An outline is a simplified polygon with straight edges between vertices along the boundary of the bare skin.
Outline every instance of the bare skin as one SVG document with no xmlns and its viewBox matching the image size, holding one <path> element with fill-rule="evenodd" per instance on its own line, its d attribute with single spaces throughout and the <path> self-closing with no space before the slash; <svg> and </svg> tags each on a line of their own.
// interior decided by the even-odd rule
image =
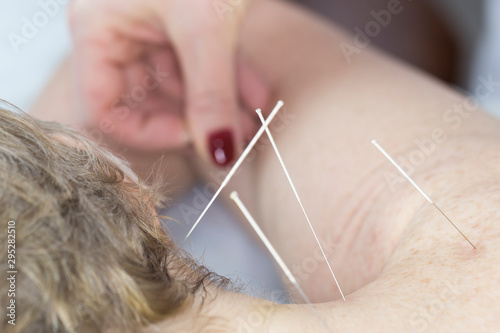
<svg viewBox="0 0 500 333">
<path fill-rule="evenodd" d="M 352 43 L 352 37 L 295 7 L 278 2 L 270 1 L 252 5 L 242 35 L 242 52 L 262 71 L 275 89 L 276 97 L 285 100 L 287 114 L 296 116 L 273 133 L 322 244 L 332 243 L 329 260 L 347 297 L 346 303 L 341 300 L 325 263 L 314 255 L 317 247 L 269 144 L 260 152 L 242 181 L 253 180 L 254 188 L 243 198 L 256 207 L 255 214 L 264 231 L 296 275 L 301 285 L 317 305 L 318 312 L 333 332 L 423 332 L 449 332 L 496 331 L 500 325 L 500 293 L 496 287 L 500 281 L 500 230 L 497 224 L 500 199 L 500 184 L 497 166 L 500 159 L 500 123 L 477 108 L 467 107 L 471 103 L 459 94 L 427 77 L 381 54 L 365 49 L 349 65 L 340 50 L 340 42 Z M 209 330 L 220 332 L 250 331 L 257 332 L 326 332 L 320 321 L 306 305 L 280 305 L 238 294 L 214 291 L 215 297 L 203 306 L 200 315 L 193 309 L 160 325 L 164 332 L 177 331 L 172 325 L 178 325 L 188 332 Z M 478 249 L 473 249 L 447 221 L 406 181 L 398 181 L 396 169 L 369 143 L 374 138 L 392 155 L 409 161 L 412 177 L 464 232 Z M 67 112 L 68 108 L 61 107 L 60 98 L 54 100 L 56 107 L 40 108 L 33 114 L 46 118 L 58 119 L 52 112 Z M 478 87 L 478 93 L 485 97 L 489 87 Z"/>
</svg>

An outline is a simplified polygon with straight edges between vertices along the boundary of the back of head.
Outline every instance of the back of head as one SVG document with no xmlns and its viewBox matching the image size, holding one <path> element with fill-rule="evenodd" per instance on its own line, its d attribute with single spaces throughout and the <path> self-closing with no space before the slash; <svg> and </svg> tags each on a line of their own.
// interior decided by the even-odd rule
<svg viewBox="0 0 500 333">
<path fill-rule="evenodd" d="M 182 254 L 161 228 L 154 210 L 156 201 L 154 193 L 134 179 L 134 175 L 114 156 L 73 131 L 56 124 L 37 121 L 21 113 L 12 112 L 0 107 L 0 249 L 0 268 L 2 275 L 9 271 L 16 271 L 0 282 L 0 306 L 7 314 L 0 324 L 0 332 L 102 332 L 109 329 L 121 332 L 132 332 L 143 326 L 175 314 L 190 302 L 195 291 L 213 276 Z"/>
</svg>

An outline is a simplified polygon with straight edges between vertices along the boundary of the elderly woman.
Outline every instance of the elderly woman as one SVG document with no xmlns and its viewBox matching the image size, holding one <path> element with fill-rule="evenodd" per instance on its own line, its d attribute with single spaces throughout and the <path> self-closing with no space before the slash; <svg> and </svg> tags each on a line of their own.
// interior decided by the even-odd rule
<svg viewBox="0 0 500 333">
<path fill-rule="evenodd" d="M 373 50 L 360 48 L 352 37 L 296 7 L 275 0 L 252 4 L 242 35 L 242 53 L 265 73 L 277 96 L 285 101 L 290 119 L 273 133 L 322 243 L 331 238 L 333 245 L 327 255 L 347 296 L 343 303 L 325 263 L 318 259 L 315 269 L 303 269 L 318 248 L 277 165 L 272 147 L 266 146 L 240 175 L 239 192 L 259 216 L 259 223 L 287 264 L 294 269 L 301 287 L 316 304 L 314 312 L 306 305 L 282 305 L 236 293 L 229 284 L 185 256 L 161 229 L 154 208 L 154 194 L 114 157 L 86 139 L 62 127 L 1 111 L 1 226 L 6 231 L 10 220 L 16 221 L 16 247 L 18 264 L 16 301 L 19 305 L 15 327 L 3 322 L 2 332 L 136 332 L 142 329 L 149 332 L 392 332 L 421 331 L 444 332 L 495 331 L 499 328 L 500 309 L 496 285 L 500 279 L 498 211 L 500 187 L 498 174 L 500 123 L 480 110 L 475 99 L 466 98 L 428 77 Z M 63 69 L 52 83 L 34 114 L 42 119 L 59 120 L 80 127 L 75 106 L 67 90 L 69 70 Z M 377 139 L 469 238 L 476 248 L 469 245 L 441 214 L 398 174 L 369 141 Z M 477 99 L 486 98 L 500 83 L 488 76 L 476 90 Z M 152 161 L 163 152 L 125 152 L 133 165 L 143 159 Z M 2 283 L 2 304 L 6 304 L 8 286 Z M 114 149 L 121 149 L 119 141 L 107 142 Z M 0 254 L 2 264 L 7 263 L 6 251 Z M 354 51 L 347 63 L 345 49 Z M 0 243 L 8 243 L 3 231 Z"/>
</svg>

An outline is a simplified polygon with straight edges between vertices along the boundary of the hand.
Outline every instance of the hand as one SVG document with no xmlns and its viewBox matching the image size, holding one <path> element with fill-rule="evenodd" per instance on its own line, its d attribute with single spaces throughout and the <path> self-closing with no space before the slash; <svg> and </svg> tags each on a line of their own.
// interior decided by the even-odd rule
<svg viewBox="0 0 500 333">
<path fill-rule="evenodd" d="M 248 115 L 240 111 L 267 106 L 268 89 L 264 81 L 236 50 L 240 23 L 245 12 L 247 0 L 229 1 L 224 8 L 212 0 L 167 0 L 155 1 L 133 0 L 74 0 L 69 9 L 70 23 L 75 46 L 75 71 L 82 119 L 92 127 L 97 127 L 111 139 L 129 148 L 144 151 L 155 151 L 183 147 L 192 142 L 203 157 L 221 165 L 230 163 L 243 138 L 252 132 L 253 124 Z"/>
</svg>

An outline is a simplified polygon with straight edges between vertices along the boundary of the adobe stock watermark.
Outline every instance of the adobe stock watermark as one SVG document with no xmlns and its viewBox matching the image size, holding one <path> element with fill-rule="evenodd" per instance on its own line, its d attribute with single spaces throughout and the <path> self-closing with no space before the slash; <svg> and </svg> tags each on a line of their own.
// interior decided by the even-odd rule
<svg viewBox="0 0 500 333">
<path fill-rule="evenodd" d="M 442 128 L 434 128 L 430 136 L 430 137 L 419 140 L 415 140 L 414 142 L 417 148 L 414 149 L 409 153 L 407 158 L 401 154 L 394 158 L 395 160 L 407 174 L 411 176 L 418 167 L 423 164 L 427 157 L 428 157 L 435 153 L 439 145 L 447 141 L 448 136 Z M 396 190 L 396 184 L 401 183 L 405 183 L 406 179 L 398 172 L 394 172 L 385 172 L 384 177 L 392 192 Z"/>
<path fill-rule="evenodd" d="M 414 332 L 422 332 L 427 330 L 432 327 L 438 317 L 444 313 L 450 305 L 456 301 L 462 293 L 458 285 L 449 281 L 444 281 L 435 297 L 417 309 L 412 311 L 408 319 L 408 323 Z"/>
<path fill-rule="evenodd" d="M 474 88 L 474 97 L 465 97 L 459 102 L 454 103 L 451 107 L 447 108 L 443 114 L 442 119 L 445 126 L 432 129 L 431 133 L 425 138 L 415 141 L 416 148 L 411 151 L 406 158 L 403 154 L 395 157 L 395 160 L 407 174 L 411 176 L 417 168 L 423 164 L 427 158 L 436 152 L 439 146 L 448 140 L 450 134 L 458 130 L 462 125 L 465 119 L 469 118 L 471 114 L 480 109 L 480 103 L 490 98 L 495 91 L 500 88 L 500 81 L 496 81 L 491 73 L 487 77 L 481 76 L 478 77 L 479 84 Z M 398 171 L 384 172 L 384 178 L 391 191 L 396 191 L 396 184 L 406 182 L 406 180 Z"/>
<path fill-rule="evenodd" d="M 244 5 L 245 0 L 213 0 L 212 3 L 214 10 L 221 21 L 222 21 L 226 18 L 228 14 L 231 14 L 239 8 L 237 7 Z"/>
<path fill-rule="evenodd" d="M 62 12 L 64 12 L 64 7 L 68 2 L 68 0 L 39 0 L 38 5 L 39 9 L 34 14 L 29 17 L 24 16 L 20 18 L 21 23 L 17 32 L 9 32 L 7 36 L 11 46 L 16 55 L 20 52 L 20 48 L 26 45 L 32 40 L 48 25 L 51 20 Z"/>
<path fill-rule="evenodd" d="M 275 311 L 275 306 L 272 302 L 267 303 L 260 305 L 253 310 L 247 313 L 243 316 L 237 316 L 236 320 L 237 326 L 236 333 L 253 333 L 260 332 L 262 327 L 264 327 Z"/>
<path fill-rule="evenodd" d="M 236 319 L 238 323 L 237 332 L 241 333 L 260 332 L 265 326 L 268 321 L 275 311 L 275 306 L 271 303 L 267 303 L 262 306 Z M 317 247 L 311 256 L 308 256 L 303 259 L 300 264 L 293 265 L 291 269 L 292 273 L 299 284 L 307 279 L 316 272 L 320 264 L 325 262 L 321 251 L 319 247 Z M 290 299 L 289 295 L 282 290 L 271 290 L 265 294 L 266 298 L 275 303 L 282 304 L 289 301 Z M 335 243 L 330 236 L 328 236 L 326 242 L 322 243 L 324 251 L 327 257 L 333 253 L 335 249 Z M 281 277 L 284 281 L 288 279 L 284 273 Z M 298 303 L 305 302 L 301 298 Z"/>
<path fill-rule="evenodd" d="M 17 275 L 16 252 L 16 221 L 8 221 L 6 233 L 7 233 L 7 278 L 6 278 L 8 285 L 7 295 L 8 301 L 6 309 L 7 323 L 14 326 L 16 325 L 16 285 Z"/>
<path fill-rule="evenodd" d="M 228 167 L 210 171 L 209 176 L 211 180 L 205 183 L 202 189 L 196 188 L 192 190 L 194 195 L 191 204 L 181 203 L 174 208 L 179 210 L 181 216 L 184 223 L 194 222 L 205 208 L 228 173 L 232 166 L 228 166 Z M 274 133 L 278 133 L 284 131 L 285 129 L 297 115 L 290 113 L 286 107 L 283 107 L 277 114 L 269 126 L 270 130 Z M 263 151 L 270 143 L 269 138 L 265 135 L 263 135 L 250 152 L 245 159 L 245 163 L 249 163 L 256 159 L 258 152 Z M 234 176 L 237 176 L 241 172 L 241 168 L 235 172 Z"/>
<path fill-rule="evenodd" d="M 388 0 L 386 7 L 386 9 L 382 9 L 378 11 L 372 10 L 371 9 L 370 14 L 373 19 L 369 21 L 364 25 L 363 29 L 357 26 L 354 27 L 354 33 L 352 44 L 344 41 L 339 44 L 339 47 L 347 63 L 351 63 L 353 56 L 359 54 L 362 50 L 366 48 L 371 44 L 372 40 L 379 36 L 383 29 L 389 25 L 394 17 L 402 12 L 404 8 L 400 1 L 401 0 Z M 413 0 L 406 0 L 410 2 Z"/>
</svg>

